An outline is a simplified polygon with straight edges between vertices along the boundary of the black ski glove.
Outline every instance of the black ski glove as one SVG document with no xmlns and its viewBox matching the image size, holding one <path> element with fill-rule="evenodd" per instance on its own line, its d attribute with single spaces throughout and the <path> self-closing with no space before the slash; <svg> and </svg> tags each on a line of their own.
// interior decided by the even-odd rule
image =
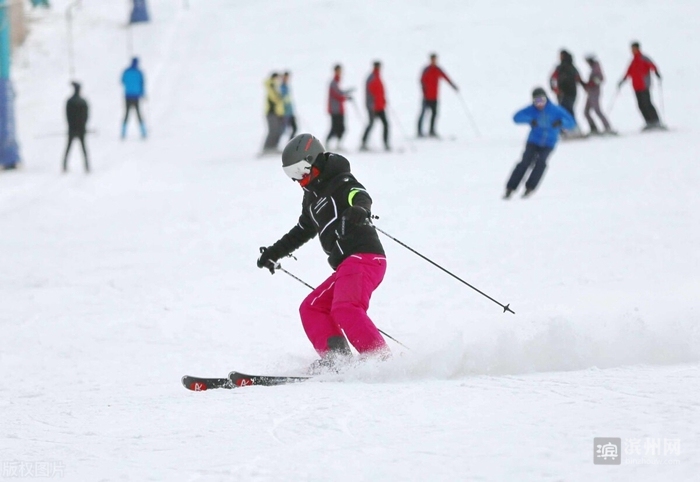
<svg viewBox="0 0 700 482">
<path fill-rule="evenodd" d="M 276 262 L 279 258 L 275 255 L 274 250 L 270 247 L 260 247 L 260 252 L 261 254 L 257 261 L 258 268 L 265 268 L 270 270 L 271 274 L 273 274 L 276 266 Z"/>
<path fill-rule="evenodd" d="M 347 234 L 348 226 L 356 226 L 364 224 L 369 219 L 369 212 L 360 206 L 351 206 L 344 211 L 341 221 L 340 238 L 344 238 Z"/>
<path fill-rule="evenodd" d="M 369 217 L 369 213 L 363 208 L 359 206 L 351 206 L 344 211 L 343 216 L 346 223 L 353 225 L 360 225 L 364 223 Z"/>
<path fill-rule="evenodd" d="M 530 126 L 534 128 L 538 126 L 538 123 L 536 119 L 532 119 L 534 120 L 530 121 Z"/>
<path fill-rule="evenodd" d="M 562 121 L 558 119 L 559 120 L 555 120 L 552 124 L 553 129 L 554 128 L 558 128 L 558 127 L 562 126 Z"/>
</svg>

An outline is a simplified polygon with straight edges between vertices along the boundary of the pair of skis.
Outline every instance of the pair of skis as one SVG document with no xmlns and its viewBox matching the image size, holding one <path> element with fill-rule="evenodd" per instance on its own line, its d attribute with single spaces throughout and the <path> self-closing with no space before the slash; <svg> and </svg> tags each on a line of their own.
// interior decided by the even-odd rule
<svg viewBox="0 0 700 482">
<path fill-rule="evenodd" d="M 303 382 L 308 380 L 312 377 L 298 376 L 272 376 L 250 375 L 232 371 L 227 378 L 208 378 L 196 377 L 187 375 L 183 376 L 181 380 L 184 387 L 192 391 L 204 391 L 212 389 L 231 389 L 248 386 L 272 386 Z"/>
</svg>

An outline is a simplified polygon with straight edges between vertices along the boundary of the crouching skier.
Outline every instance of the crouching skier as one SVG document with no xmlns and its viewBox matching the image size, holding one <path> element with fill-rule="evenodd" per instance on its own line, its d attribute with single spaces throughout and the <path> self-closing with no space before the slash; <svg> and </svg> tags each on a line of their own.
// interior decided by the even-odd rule
<svg viewBox="0 0 700 482">
<path fill-rule="evenodd" d="M 385 254 L 377 233 L 370 220 L 372 199 L 364 188 L 351 173 L 349 161 L 345 157 L 326 151 L 318 139 L 309 134 L 300 134 L 289 141 L 282 154 L 283 171 L 303 188 L 302 211 L 296 226 L 271 246 L 262 249 L 256 266 L 274 271 L 276 261 L 290 254 L 317 235 L 334 273 L 309 294 L 302 303 L 299 310 L 303 327 L 313 346 L 321 358 L 310 367 L 311 373 L 335 369 L 352 356 L 348 342 L 362 355 L 386 357 L 389 352 L 386 342 L 367 314 L 371 295 L 383 280 L 386 268 Z"/>
<path fill-rule="evenodd" d="M 521 161 L 515 166 L 507 183 L 504 199 L 509 199 L 512 193 L 517 189 L 528 170 L 532 168 L 531 172 L 525 185 L 526 189 L 522 197 L 528 197 L 537 187 L 547 166 L 547 160 L 557 144 L 560 129 L 570 130 L 576 127 L 575 119 L 562 107 L 550 103 L 545 91 L 540 86 L 532 91 L 532 104 L 520 110 L 514 115 L 513 120 L 516 124 L 529 124 L 531 129 Z"/>
</svg>

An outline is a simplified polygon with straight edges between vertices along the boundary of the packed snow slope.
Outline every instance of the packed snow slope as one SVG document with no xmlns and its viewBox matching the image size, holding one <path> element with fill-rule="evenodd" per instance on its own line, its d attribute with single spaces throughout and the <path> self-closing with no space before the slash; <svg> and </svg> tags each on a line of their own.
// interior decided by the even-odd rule
<svg viewBox="0 0 700 482">
<path fill-rule="evenodd" d="M 291 481 L 432 480 L 696 480 L 700 469 L 700 349 L 698 329 L 700 218 L 699 129 L 700 83 L 699 2 L 636 1 L 286 1 L 149 1 L 153 22 L 126 30 L 127 2 L 85 2 L 74 11 L 75 69 L 91 108 L 89 145 L 94 174 L 84 176 L 78 148 L 73 149 L 69 174 L 59 174 L 65 132 L 64 102 L 70 94 L 65 13 L 69 0 L 53 0 L 53 10 L 31 12 L 31 35 L 14 57 L 17 127 L 24 167 L 0 174 L 0 456 L 4 478 L 20 467 L 60 469 L 66 480 L 287 480 Z M 316 357 L 301 328 L 296 310 L 308 289 L 282 272 L 273 276 L 255 267 L 259 247 L 271 244 L 296 223 L 302 192 L 283 175 L 278 158 L 256 158 L 264 136 L 262 81 L 271 71 L 289 69 L 301 129 L 325 138 L 329 125 L 324 106 L 333 63 L 345 65 L 344 86 L 362 89 L 373 59 L 383 60 L 394 153 L 357 154 L 366 114 L 349 106 L 345 147 L 354 172 L 373 194 L 377 225 L 515 310 L 511 315 L 385 237 L 389 271 L 373 298 L 370 313 L 378 326 L 412 349 L 392 344 L 394 359 L 300 385 L 193 393 L 180 387 L 182 374 L 224 376 L 230 371 L 297 374 Z M 561 144 L 554 153 L 540 189 L 531 199 L 500 200 L 506 179 L 522 150 L 528 129 L 511 124 L 513 111 L 528 104 L 532 87 L 545 84 L 562 47 L 569 48 L 585 76 L 584 52 L 597 52 L 608 78 L 602 104 L 608 109 L 636 38 L 664 74 L 663 95 L 655 84 L 652 96 L 671 132 L 644 134 L 630 86 L 625 86 L 609 114 L 621 137 Z M 457 96 L 443 85 L 438 130 L 450 141 L 412 141 L 420 100 L 418 76 L 432 50 L 459 87 L 483 136 L 476 136 Z M 143 107 L 151 135 L 143 142 L 132 123 L 127 141 L 118 138 L 123 108 L 119 79 L 132 54 L 139 55 L 146 73 L 148 98 Z M 593 465 L 593 437 L 680 441 L 680 451 L 614 467 Z M 310 284 L 320 283 L 331 272 L 315 239 L 282 265 Z M 378 127 L 370 144 L 380 149 Z"/>
</svg>

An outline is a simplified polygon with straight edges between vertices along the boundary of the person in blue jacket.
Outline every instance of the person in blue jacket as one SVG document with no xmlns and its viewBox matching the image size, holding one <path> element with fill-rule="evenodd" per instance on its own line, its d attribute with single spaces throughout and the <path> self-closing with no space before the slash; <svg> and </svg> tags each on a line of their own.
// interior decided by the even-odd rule
<svg viewBox="0 0 700 482">
<path fill-rule="evenodd" d="M 284 103 L 284 112 L 285 130 L 287 126 L 291 128 L 291 134 L 288 140 L 290 140 L 296 136 L 297 126 L 291 95 L 289 84 L 290 72 L 287 71 L 282 74 L 282 80 L 279 91 Z"/>
<path fill-rule="evenodd" d="M 145 81 L 143 73 L 139 68 L 139 62 L 138 58 L 134 57 L 130 66 L 123 73 L 121 81 L 124 87 L 126 107 L 126 111 L 122 127 L 121 136 L 122 140 L 126 137 L 127 123 L 132 107 L 136 112 L 139 123 L 142 138 L 146 138 L 147 134 L 145 124 L 141 115 L 139 107 L 139 102 L 141 98 L 145 97 Z"/>
<path fill-rule="evenodd" d="M 537 187 L 545 171 L 547 159 L 558 142 L 560 131 L 573 129 L 576 125 L 574 118 L 563 108 L 550 102 L 543 88 L 539 87 L 532 90 L 533 104 L 519 111 L 514 115 L 513 119 L 516 124 L 529 124 L 531 129 L 522 159 L 515 167 L 507 183 L 504 199 L 508 199 L 518 187 L 528 169 L 532 166 L 532 171 L 525 185 L 526 189 L 522 197 L 528 197 Z"/>
</svg>

